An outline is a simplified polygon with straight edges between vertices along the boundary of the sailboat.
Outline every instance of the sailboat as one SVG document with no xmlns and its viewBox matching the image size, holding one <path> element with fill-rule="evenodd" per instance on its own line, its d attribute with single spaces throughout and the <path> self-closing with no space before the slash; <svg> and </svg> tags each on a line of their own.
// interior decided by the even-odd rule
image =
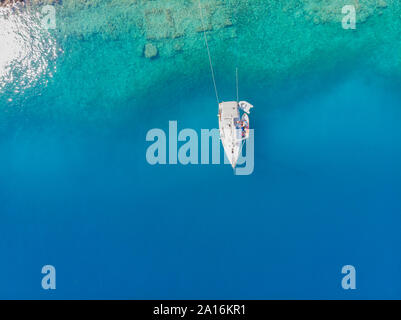
<svg viewBox="0 0 401 320">
<path fill-rule="evenodd" d="M 234 170 L 235 168 L 240 154 L 241 154 L 243 143 L 249 136 L 249 116 L 250 110 L 254 106 L 245 101 L 239 101 L 238 86 L 238 67 L 236 70 L 236 79 L 237 99 L 236 101 L 220 102 L 218 93 L 216 83 L 209 45 L 207 39 L 201 4 L 199 0 L 199 5 L 200 15 L 203 31 L 204 39 L 207 50 L 209 61 L 210 69 L 214 87 L 216 98 L 219 108 L 218 112 L 220 137 L 227 157 Z"/>
<path fill-rule="evenodd" d="M 219 103 L 219 111 L 218 115 L 220 136 L 225 153 L 233 169 L 235 168 L 242 149 L 243 142 L 249 137 L 249 117 L 248 115 L 253 105 L 245 101 L 231 101 L 227 102 L 223 102 Z M 240 115 L 242 110 L 242 116 Z"/>
</svg>

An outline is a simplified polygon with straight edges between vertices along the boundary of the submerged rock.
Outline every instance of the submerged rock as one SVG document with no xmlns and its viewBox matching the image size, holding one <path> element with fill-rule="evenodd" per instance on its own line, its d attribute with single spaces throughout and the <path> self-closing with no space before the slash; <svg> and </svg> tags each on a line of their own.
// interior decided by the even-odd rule
<svg viewBox="0 0 401 320">
<path fill-rule="evenodd" d="M 311 17 L 318 17 L 319 21 L 335 23 L 341 22 L 343 17 L 342 10 L 343 6 L 348 5 L 354 5 L 357 13 L 357 22 L 365 22 L 369 18 L 375 15 L 381 15 L 382 13 L 381 9 L 385 9 L 388 5 L 385 0 L 323 0 L 319 1 L 313 0 L 302 0 L 303 9 L 306 14 L 311 16 Z M 315 19 L 313 18 L 313 21 L 316 25 Z M 298 1 L 294 1 L 294 5 L 295 3 Z"/>
<path fill-rule="evenodd" d="M 378 5 L 379 8 L 386 8 L 387 6 L 387 5 L 386 1 L 383 0 L 379 0 Z"/>
<path fill-rule="evenodd" d="M 151 59 L 156 58 L 158 55 L 158 50 L 156 46 L 150 43 L 147 43 L 144 48 L 144 55 L 146 58 Z"/>
</svg>

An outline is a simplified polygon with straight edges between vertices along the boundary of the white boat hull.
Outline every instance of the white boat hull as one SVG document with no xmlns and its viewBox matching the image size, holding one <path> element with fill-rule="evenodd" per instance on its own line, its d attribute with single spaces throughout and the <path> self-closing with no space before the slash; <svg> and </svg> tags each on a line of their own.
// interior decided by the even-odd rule
<svg viewBox="0 0 401 320">
<path fill-rule="evenodd" d="M 224 149 L 226 155 L 232 167 L 235 168 L 242 149 L 242 129 L 238 124 L 240 120 L 240 113 L 238 108 L 238 104 L 235 100 L 230 102 L 223 102 L 219 104 L 219 124 L 220 136 Z"/>
</svg>

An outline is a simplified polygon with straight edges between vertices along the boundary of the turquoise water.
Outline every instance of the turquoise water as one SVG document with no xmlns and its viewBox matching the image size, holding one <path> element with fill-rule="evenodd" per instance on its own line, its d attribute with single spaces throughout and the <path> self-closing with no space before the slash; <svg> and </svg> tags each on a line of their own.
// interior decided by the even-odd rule
<svg viewBox="0 0 401 320">
<path fill-rule="evenodd" d="M 1 11 L 0 108 L 0 230 L 1 237 L 0 298 L 162 298 L 288 299 L 323 298 L 346 299 L 401 298 L 401 214 L 401 130 L 399 124 L 401 113 L 399 41 L 401 8 L 397 1 L 360 1 L 358 30 L 343 30 L 339 18 L 343 1 L 202 1 L 221 100 L 235 98 L 235 66 L 240 70 L 240 96 L 255 105 L 251 118 L 255 134 L 255 171 L 250 176 L 235 176 L 228 165 L 181 165 L 151 166 L 146 161 L 146 133 L 153 128 L 168 130 L 168 120 L 177 120 L 179 129 L 217 128 L 217 109 L 195 1 L 71 1 L 56 5 L 57 28 L 46 31 L 41 27 L 37 7 Z M 57 268 L 57 290 L 49 292 L 41 289 L 41 269 L 47 263 Z M 341 288 L 341 267 L 349 263 L 357 269 L 357 291 L 346 291 Z M 144 57 L 144 47 L 148 42 L 158 48 L 158 55 L 152 59 Z"/>
</svg>

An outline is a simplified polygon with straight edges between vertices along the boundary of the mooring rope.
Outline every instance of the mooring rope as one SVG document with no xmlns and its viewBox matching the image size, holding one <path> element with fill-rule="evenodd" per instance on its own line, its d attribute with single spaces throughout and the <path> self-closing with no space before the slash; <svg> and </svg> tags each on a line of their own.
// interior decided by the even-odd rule
<svg viewBox="0 0 401 320">
<path fill-rule="evenodd" d="M 204 22 L 201 4 L 200 0 L 198 0 L 199 4 L 200 16 L 203 30 L 204 38 L 207 49 L 209 60 L 210 68 L 213 82 L 216 98 L 217 103 L 218 105 L 220 101 L 219 99 L 214 72 L 211 56 L 209 47 L 206 34 L 206 30 Z"/>
</svg>

